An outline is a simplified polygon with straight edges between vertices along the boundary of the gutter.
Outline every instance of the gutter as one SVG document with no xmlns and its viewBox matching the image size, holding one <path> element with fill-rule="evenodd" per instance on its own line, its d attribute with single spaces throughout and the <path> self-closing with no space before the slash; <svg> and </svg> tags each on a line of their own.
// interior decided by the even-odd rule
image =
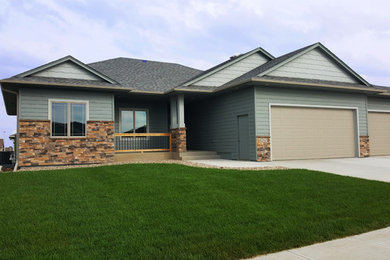
<svg viewBox="0 0 390 260">
<path fill-rule="evenodd" d="M 358 87 L 354 87 L 340 86 L 327 84 L 315 83 L 300 82 L 284 81 L 273 80 L 267 79 L 252 78 L 247 80 L 246 80 L 236 83 L 229 85 L 223 86 L 216 89 L 215 92 L 230 88 L 236 86 L 248 83 L 255 82 L 263 83 L 280 84 L 290 85 L 303 86 L 315 86 L 325 88 L 335 89 L 350 90 L 357 90 L 365 92 L 380 93 L 387 93 L 384 90 L 372 89 Z"/>
<path fill-rule="evenodd" d="M 95 89 L 112 90 L 132 91 L 134 89 L 132 88 L 116 87 L 106 86 L 90 85 L 80 84 L 60 83 L 37 82 L 32 82 L 13 80 L 0 80 L 0 83 L 11 83 L 16 84 L 31 85 L 35 85 L 54 86 L 63 86 L 74 87 L 91 88 Z"/>
<path fill-rule="evenodd" d="M 16 98 L 17 102 L 17 123 L 15 140 L 14 145 L 15 143 L 15 152 L 14 150 L 15 156 L 15 163 L 14 167 L 13 172 L 17 171 L 19 163 L 19 110 L 19 93 L 15 91 L 10 90 L 3 88 L 2 87 L 2 91 L 11 93 L 16 95 L 17 99 Z"/>
</svg>

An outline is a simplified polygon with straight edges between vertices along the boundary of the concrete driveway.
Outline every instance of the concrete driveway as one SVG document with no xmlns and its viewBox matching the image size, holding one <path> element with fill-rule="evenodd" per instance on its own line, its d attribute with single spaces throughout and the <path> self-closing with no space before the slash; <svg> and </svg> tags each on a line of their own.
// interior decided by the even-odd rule
<svg viewBox="0 0 390 260">
<path fill-rule="evenodd" d="M 390 228 L 386 228 L 358 235 L 326 242 L 300 248 L 292 249 L 276 253 L 256 257 L 251 259 L 260 260 L 278 260 L 282 259 L 287 260 L 302 260 L 306 259 L 317 260 L 342 259 L 359 259 L 386 260 L 390 258 Z"/>
<path fill-rule="evenodd" d="M 249 168 L 264 167 L 281 166 L 289 168 L 302 168 L 312 170 L 322 171 L 336 174 L 349 176 L 373 180 L 377 180 L 386 182 L 390 182 L 390 156 L 373 156 L 375 157 L 359 158 L 326 159 L 304 160 L 278 161 L 270 162 L 235 161 L 233 160 L 196 160 L 196 162 L 222 167 L 245 167 Z"/>
</svg>

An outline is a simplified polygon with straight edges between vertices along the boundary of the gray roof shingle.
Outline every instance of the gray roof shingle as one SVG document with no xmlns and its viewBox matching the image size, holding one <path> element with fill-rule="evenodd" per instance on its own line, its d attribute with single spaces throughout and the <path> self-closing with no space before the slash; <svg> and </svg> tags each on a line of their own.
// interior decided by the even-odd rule
<svg viewBox="0 0 390 260">
<path fill-rule="evenodd" d="M 203 71 L 178 64 L 145 60 L 126 58 L 116 58 L 89 64 L 87 65 L 120 83 L 124 87 L 132 88 L 136 90 L 145 91 L 164 92 L 177 86 Z"/>
</svg>

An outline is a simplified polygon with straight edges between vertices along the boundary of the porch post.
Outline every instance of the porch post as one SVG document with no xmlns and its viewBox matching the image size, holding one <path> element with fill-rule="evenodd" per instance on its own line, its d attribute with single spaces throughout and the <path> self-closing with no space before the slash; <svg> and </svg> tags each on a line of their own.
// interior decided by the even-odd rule
<svg viewBox="0 0 390 260">
<path fill-rule="evenodd" d="M 173 152 L 181 153 L 186 151 L 186 132 L 184 114 L 184 95 L 181 94 L 176 96 L 171 97 L 170 102 L 170 110 L 171 120 L 170 124 L 171 142 L 171 147 Z"/>
<path fill-rule="evenodd" d="M 170 129 L 174 129 L 178 128 L 178 123 L 177 125 L 178 120 L 177 113 L 177 98 L 178 97 L 174 96 L 170 98 Z"/>
</svg>

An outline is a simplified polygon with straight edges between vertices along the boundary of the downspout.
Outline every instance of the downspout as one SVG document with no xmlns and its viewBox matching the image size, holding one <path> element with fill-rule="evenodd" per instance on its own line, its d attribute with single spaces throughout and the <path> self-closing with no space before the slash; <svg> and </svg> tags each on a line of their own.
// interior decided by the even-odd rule
<svg viewBox="0 0 390 260">
<path fill-rule="evenodd" d="M 1 89 L 5 92 L 8 92 L 16 95 L 17 117 L 17 123 L 15 141 L 15 165 L 13 170 L 14 172 L 18 169 L 19 161 L 19 103 L 20 105 L 19 96 L 20 98 L 19 92 L 10 90 L 3 88 Z"/>
</svg>

